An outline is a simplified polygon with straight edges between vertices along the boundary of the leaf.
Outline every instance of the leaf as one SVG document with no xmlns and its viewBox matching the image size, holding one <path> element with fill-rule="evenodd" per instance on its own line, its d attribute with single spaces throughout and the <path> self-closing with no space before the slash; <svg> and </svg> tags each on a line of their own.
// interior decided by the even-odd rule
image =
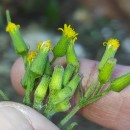
<svg viewBox="0 0 130 130">
<path fill-rule="evenodd" d="M 75 126 L 79 125 L 75 122 L 71 123 L 68 127 L 67 130 L 72 130 Z"/>
</svg>

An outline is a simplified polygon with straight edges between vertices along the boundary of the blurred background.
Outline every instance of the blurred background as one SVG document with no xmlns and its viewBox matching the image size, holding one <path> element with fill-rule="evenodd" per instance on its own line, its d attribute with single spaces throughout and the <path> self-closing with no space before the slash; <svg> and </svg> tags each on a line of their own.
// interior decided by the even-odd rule
<svg viewBox="0 0 130 130">
<path fill-rule="evenodd" d="M 78 40 L 76 41 L 75 48 L 77 53 L 79 57 L 87 58 L 95 60 L 100 60 L 101 57 L 104 51 L 104 47 L 102 45 L 103 42 L 107 40 L 111 37 L 120 39 L 121 46 L 116 56 L 119 64 L 130 65 L 129 54 L 130 56 L 130 7 L 129 9 L 130 1 L 128 0 L 21 0 L 23 1 L 15 0 L 0 0 L 0 88 L 9 96 L 10 100 L 15 101 L 22 102 L 22 98 L 18 96 L 16 92 L 11 88 L 10 75 L 10 70 L 12 65 L 18 56 L 14 52 L 13 45 L 12 47 L 12 42 L 9 36 L 5 31 L 6 22 L 5 17 L 5 10 L 10 9 L 12 21 L 21 25 L 21 32 L 25 40 L 29 45 L 31 49 L 35 48 L 35 45 L 38 41 L 43 40 L 51 39 L 53 44 L 57 42 L 62 32 L 57 31 L 57 27 L 63 27 L 63 23 L 71 24 L 74 29 L 79 33 Z M 107 130 L 80 117 L 76 116 L 73 118 L 80 124 L 74 130 Z M 54 120 L 63 117 L 63 114 L 55 116 Z"/>
</svg>

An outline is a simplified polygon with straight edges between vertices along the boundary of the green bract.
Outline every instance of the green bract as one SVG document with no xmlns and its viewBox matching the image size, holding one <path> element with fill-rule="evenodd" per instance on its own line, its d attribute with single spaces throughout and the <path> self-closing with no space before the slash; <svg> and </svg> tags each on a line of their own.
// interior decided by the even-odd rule
<svg viewBox="0 0 130 130">
<path fill-rule="evenodd" d="M 68 64 L 72 64 L 76 69 L 75 71 L 77 72 L 79 68 L 79 61 L 74 48 L 74 44 L 71 43 L 68 47 L 67 50 L 66 55 L 66 59 Z"/>
<path fill-rule="evenodd" d="M 125 88 L 126 86 L 130 85 L 130 73 L 128 73 L 120 77 L 114 79 L 111 83 L 110 88 L 114 91 L 119 92 Z"/>
<path fill-rule="evenodd" d="M 43 106 L 43 102 L 44 98 L 46 95 L 47 90 L 49 86 L 50 81 L 50 77 L 46 75 L 42 75 L 44 76 L 42 77 L 40 82 L 37 87 L 34 94 L 34 102 L 33 107 L 38 110 L 40 110 Z"/>
<path fill-rule="evenodd" d="M 99 81 L 103 84 L 107 83 L 110 79 L 114 68 L 116 64 L 116 59 L 112 58 L 108 59 L 102 69 L 99 73 Z"/>
</svg>

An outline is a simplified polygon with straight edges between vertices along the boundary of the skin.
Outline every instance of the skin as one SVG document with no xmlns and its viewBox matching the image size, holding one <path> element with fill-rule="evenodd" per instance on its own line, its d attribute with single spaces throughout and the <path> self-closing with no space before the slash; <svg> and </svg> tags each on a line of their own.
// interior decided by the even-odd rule
<svg viewBox="0 0 130 130">
<path fill-rule="evenodd" d="M 117 94 L 117 92 L 111 92 L 99 100 L 91 104 L 86 107 L 82 108 L 79 112 L 80 115 L 100 125 L 113 130 L 130 130 L 130 93 L 130 88 L 129 86 Z M 58 128 L 44 117 L 33 109 L 18 103 L 10 102 L 0 102 L 0 122 L 2 122 L 0 126 L 0 129 L 7 130 L 13 130 L 17 128 L 20 130 L 58 130 Z M 98 64 L 98 62 L 90 60 L 84 59 L 83 58 L 80 62 L 80 69 L 79 71 L 83 78 L 81 84 L 82 87 L 84 91 L 85 91 L 90 84 L 94 81 L 97 75 L 97 73 L 96 68 Z M 20 82 L 24 74 L 24 68 L 21 59 L 18 59 L 13 66 L 11 72 L 11 80 L 14 87 L 17 92 L 22 96 L 24 95 L 25 90 L 21 87 Z M 115 69 L 112 77 L 117 77 L 127 73 L 130 72 L 130 67 L 127 66 L 117 65 Z M 62 59 L 57 60 L 54 64 L 60 64 L 64 65 L 66 60 Z M 73 104 L 74 104 L 78 101 L 74 97 L 74 101 Z"/>
</svg>

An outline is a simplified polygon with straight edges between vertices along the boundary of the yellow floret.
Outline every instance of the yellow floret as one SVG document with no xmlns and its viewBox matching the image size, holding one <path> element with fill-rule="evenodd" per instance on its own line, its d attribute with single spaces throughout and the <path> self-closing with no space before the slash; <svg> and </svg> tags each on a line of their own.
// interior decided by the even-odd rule
<svg viewBox="0 0 130 130">
<path fill-rule="evenodd" d="M 52 49 L 52 45 L 50 40 L 48 40 L 44 42 L 42 41 L 39 42 L 38 41 L 37 46 L 36 50 L 39 51 L 41 46 L 45 46 L 49 48 L 51 51 Z"/>
<path fill-rule="evenodd" d="M 112 38 L 108 40 L 108 41 L 103 43 L 103 45 L 106 45 L 111 46 L 116 49 L 119 48 L 120 44 L 118 39 L 114 39 Z"/>
<path fill-rule="evenodd" d="M 43 43 L 43 41 L 39 41 L 37 44 L 36 51 L 39 51 L 41 46 Z"/>
<path fill-rule="evenodd" d="M 64 24 L 64 28 L 58 28 L 58 30 L 61 30 L 64 34 L 65 35 L 70 38 L 72 38 L 72 42 L 74 43 L 77 38 L 78 33 L 75 32 L 73 28 L 71 28 L 71 25 L 66 26 L 68 25 L 66 24 Z"/>
<path fill-rule="evenodd" d="M 6 27 L 6 32 L 14 32 L 15 30 L 20 28 L 20 25 L 17 25 L 11 22 L 8 22 L 8 25 Z"/>
<path fill-rule="evenodd" d="M 36 51 L 30 51 L 27 56 L 27 63 L 29 63 L 29 64 L 33 61 L 37 54 Z"/>
<path fill-rule="evenodd" d="M 52 45 L 50 40 L 48 40 L 44 42 L 44 46 L 48 47 L 51 51 L 52 49 Z"/>
<path fill-rule="evenodd" d="M 47 47 L 48 48 L 50 49 L 48 50 L 52 50 L 52 45 L 50 40 L 48 40 L 44 42 L 39 41 L 41 42 L 38 43 L 39 49 L 43 46 Z"/>
</svg>

